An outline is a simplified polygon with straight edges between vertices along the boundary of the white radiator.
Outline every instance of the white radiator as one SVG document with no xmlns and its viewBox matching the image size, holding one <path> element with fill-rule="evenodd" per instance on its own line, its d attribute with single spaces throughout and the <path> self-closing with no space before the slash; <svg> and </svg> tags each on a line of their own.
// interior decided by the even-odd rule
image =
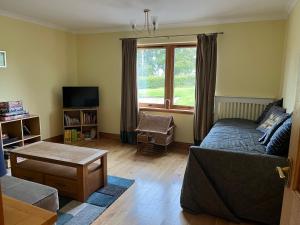
<svg viewBox="0 0 300 225">
<path fill-rule="evenodd" d="M 214 117 L 215 121 L 219 119 L 228 118 L 238 118 L 243 119 L 256 120 L 265 108 L 267 104 L 274 101 L 274 99 L 266 98 L 254 98 L 234 97 L 216 96 L 215 98 L 215 102 Z"/>
</svg>

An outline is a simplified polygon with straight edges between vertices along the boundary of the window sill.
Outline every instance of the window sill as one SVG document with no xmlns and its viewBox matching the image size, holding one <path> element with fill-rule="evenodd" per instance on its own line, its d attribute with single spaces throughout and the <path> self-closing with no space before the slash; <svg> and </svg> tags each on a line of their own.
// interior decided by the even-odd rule
<svg viewBox="0 0 300 225">
<path fill-rule="evenodd" d="M 149 111 L 164 112 L 173 113 L 190 114 L 194 114 L 194 110 L 192 109 L 170 109 L 162 108 L 146 107 L 139 107 L 139 110 L 142 111 Z"/>
</svg>

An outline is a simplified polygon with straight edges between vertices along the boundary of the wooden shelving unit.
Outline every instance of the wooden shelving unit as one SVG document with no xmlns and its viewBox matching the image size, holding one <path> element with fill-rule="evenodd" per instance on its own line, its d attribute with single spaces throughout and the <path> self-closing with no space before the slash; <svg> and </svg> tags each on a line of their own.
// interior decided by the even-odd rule
<svg viewBox="0 0 300 225">
<path fill-rule="evenodd" d="M 82 140 L 83 139 L 89 139 L 87 134 L 90 134 L 92 129 L 96 132 L 95 139 L 99 138 L 98 137 L 98 108 L 96 107 L 94 108 L 64 108 L 63 111 L 63 125 L 64 131 L 69 130 L 76 129 L 79 134 L 80 134 Z M 77 139 L 80 140 L 80 138 Z"/>
<path fill-rule="evenodd" d="M 5 157 L 7 160 L 7 167 L 10 167 L 8 162 L 9 162 L 8 158 L 9 154 L 9 152 L 14 150 L 15 148 L 24 146 L 24 145 L 32 143 L 39 141 L 41 141 L 40 124 L 40 120 L 38 116 L 31 115 L 23 118 L 7 121 L 0 121 L 0 145 L 3 149 L 5 153 Z M 28 129 L 30 133 L 28 133 L 24 132 L 24 126 Z M 5 134 L 9 136 L 10 140 L 4 139 Z"/>
<path fill-rule="evenodd" d="M 0 121 L 0 144 L 3 149 L 8 149 L 13 146 L 17 147 L 20 146 L 24 146 L 24 145 L 39 141 L 41 140 L 40 125 L 40 120 L 38 116 L 31 115 L 31 116 L 26 117 L 19 119 L 7 121 Z M 3 138 L 5 133 L 7 135 L 10 137 L 11 141 L 6 140 Z M 29 132 L 28 134 L 23 131 L 25 126 L 28 128 Z"/>
</svg>

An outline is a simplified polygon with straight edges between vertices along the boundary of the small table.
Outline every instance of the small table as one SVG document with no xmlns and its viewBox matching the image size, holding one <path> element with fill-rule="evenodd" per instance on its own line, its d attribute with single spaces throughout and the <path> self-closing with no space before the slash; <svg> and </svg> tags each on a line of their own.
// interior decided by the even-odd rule
<svg viewBox="0 0 300 225">
<path fill-rule="evenodd" d="M 18 148 L 10 153 L 11 159 L 11 170 L 13 176 L 54 187 L 54 188 L 58 189 L 59 194 L 84 202 L 88 197 L 92 193 L 101 187 L 107 184 L 107 151 L 83 147 L 74 146 L 41 141 L 36 143 L 31 144 L 24 147 Z M 22 161 L 18 160 L 19 157 L 27 160 Z"/>
<path fill-rule="evenodd" d="M 56 213 L 40 208 L 36 207 L 15 199 L 11 198 L 7 196 L 3 195 L 4 223 L 6 225 L 53 225 L 56 221 L 57 217 Z"/>
</svg>

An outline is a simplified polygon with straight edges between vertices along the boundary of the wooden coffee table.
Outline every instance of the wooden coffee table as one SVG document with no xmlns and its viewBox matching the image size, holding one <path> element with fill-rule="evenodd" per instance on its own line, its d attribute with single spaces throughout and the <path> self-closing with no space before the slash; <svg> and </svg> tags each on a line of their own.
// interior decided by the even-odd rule
<svg viewBox="0 0 300 225">
<path fill-rule="evenodd" d="M 24 147 L 18 148 L 10 153 L 11 167 L 12 175 L 24 179 L 54 187 L 54 188 L 58 189 L 60 195 L 69 197 L 84 202 L 88 197 L 92 193 L 101 187 L 107 184 L 107 151 L 89 148 L 46 142 L 41 141 L 36 143 L 31 144 Z M 25 160 L 19 160 L 18 158 L 27 159 Z"/>
</svg>

